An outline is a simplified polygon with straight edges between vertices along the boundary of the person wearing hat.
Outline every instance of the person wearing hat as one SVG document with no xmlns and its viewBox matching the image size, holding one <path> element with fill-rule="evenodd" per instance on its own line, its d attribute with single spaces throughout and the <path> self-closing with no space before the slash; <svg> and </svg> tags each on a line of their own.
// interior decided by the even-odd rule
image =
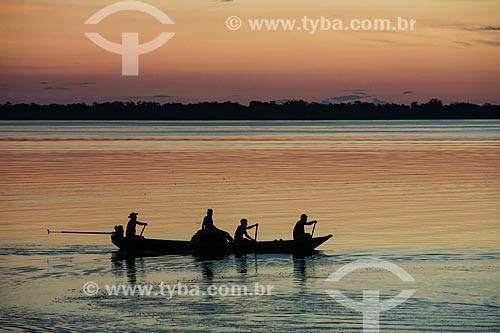
<svg viewBox="0 0 500 333">
<path fill-rule="evenodd" d="M 306 214 L 302 214 L 299 221 L 296 224 L 293 231 L 293 237 L 295 241 L 306 241 L 311 239 L 312 238 L 311 234 L 305 233 L 305 225 L 312 225 L 317 223 L 317 221 L 313 221 L 307 222 L 307 220 L 308 216 Z"/>
<path fill-rule="evenodd" d="M 136 236 L 136 225 L 141 225 L 145 226 L 148 224 L 143 222 L 137 221 L 137 217 L 138 213 L 133 212 L 128 215 L 129 219 L 130 219 L 127 225 L 126 232 L 126 237 L 130 239 L 135 238 Z"/>
</svg>

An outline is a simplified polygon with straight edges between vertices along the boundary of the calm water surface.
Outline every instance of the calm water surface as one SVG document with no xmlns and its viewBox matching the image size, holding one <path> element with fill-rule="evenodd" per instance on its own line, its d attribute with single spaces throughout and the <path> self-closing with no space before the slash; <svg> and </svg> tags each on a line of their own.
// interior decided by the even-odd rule
<svg viewBox="0 0 500 333">
<path fill-rule="evenodd" d="M 359 270 L 335 285 L 324 280 L 335 270 L 356 259 L 377 257 L 399 264 L 415 278 L 416 294 L 406 303 L 381 315 L 381 330 L 396 332 L 500 332 L 500 121 L 460 121 L 266 122 L 0 122 L 0 211 L 2 215 L 0 239 L 0 329 L 4 331 L 50 331 L 67 332 L 90 331 L 239 332 L 362 332 L 362 315 L 341 306 L 326 294 L 326 289 L 340 289 L 347 295 L 361 301 L 362 289 L 380 289 L 382 297 L 389 298 L 410 287 L 390 273 L 377 270 Z M 190 256 L 168 256 L 127 259 L 116 256 L 107 236 L 47 234 L 46 229 L 112 231 L 114 224 L 126 224 L 129 211 L 140 211 L 139 220 L 150 222 L 145 237 L 187 239 L 199 228 L 206 209 L 213 207 L 216 226 L 233 232 L 242 216 L 259 223 L 259 240 L 290 238 L 293 225 L 303 211 L 318 222 L 314 235 L 333 233 L 335 237 L 321 247 L 321 253 L 301 259 L 290 255 L 264 255 L 204 261 Z M 266 296 L 180 296 L 168 297 L 108 296 L 103 290 L 94 297 L 84 295 L 81 287 L 88 281 L 105 284 L 192 284 L 204 288 L 210 285 L 274 285 L 273 294 Z"/>
</svg>

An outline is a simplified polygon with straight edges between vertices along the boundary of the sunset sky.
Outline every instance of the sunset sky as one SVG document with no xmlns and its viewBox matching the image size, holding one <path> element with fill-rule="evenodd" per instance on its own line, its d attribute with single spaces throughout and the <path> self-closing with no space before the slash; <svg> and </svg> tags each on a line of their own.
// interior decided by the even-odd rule
<svg viewBox="0 0 500 333">
<path fill-rule="evenodd" d="M 244 103 L 254 100 L 275 100 L 302 99 L 310 101 L 382 101 L 403 103 L 424 102 L 432 98 L 439 98 L 446 102 L 467 101 L 478 103 L 500 103 L 500 0 L 312 0 L 308 1 L 248 0 L 145 0 L 168 15 L 176 24 L 163 25 L 147 14 L 130 11 L 112 14 L 97 25 L 84 25 L 85 21 L 102 8 L 118 1 L 76 0 L 33 0 L 21 1 L 1 0 L 0 5 L 0 101 L 50 103 L 153 100 L 161 102 L 234 101 Z M 313 34 L 306 31 L 251 31 L 247 19 L 273 18 L 300 19 L 304 17 L 342 20 L 387 18 L 396 21 L 398 16 L 417 20 L 415 31 L 318 31 Z M 139 32 L 141 44 L 154 39 L 162 32 L 175 32 L 174 37 L 158 50 L 140 56 L 140 76 L 121 76 L 121 56 L 106 51 L 93 43 L 85 36 L 84 32 L 97 32 L 110 41 L 121 43 L 121 32 Z M 241 29 L 233 32 L 226 27 L 226 19 L 234 14 L 244 20 Z"/>
</svg>

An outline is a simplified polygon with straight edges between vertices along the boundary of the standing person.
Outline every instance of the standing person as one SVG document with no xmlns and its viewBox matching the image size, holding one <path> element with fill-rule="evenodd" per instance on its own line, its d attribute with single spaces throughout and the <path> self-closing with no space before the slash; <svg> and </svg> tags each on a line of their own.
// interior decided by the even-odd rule
<svg viewBox="0 0 500 333">
<path fill-rule="evenodd" d="M 128 218 L 130 219 L 127 225 L 126 232 L 126 237 L 130 239 L 137 237 L 136 234 L 136 225 L 141 225 L 145 226 L 148 224 L 143 222 L 137 221 L 137 217 L 138 213 L 133 212 L 129 214 Z"/>
<path fill-rule="evenodd" d="M 313 221 L 307 222 L 307 220 L 308 216 L 306 214 L 302 214 L 299 221 L 296 224 L 293 231 L 293 239 L 296 241 L 304 241 L 309 240 L 312 238 L 311 234 L 305 233 L 305 225 L 312 225 L 317 223 L 317 221 Z"/>
<path fill-rule="evenodd" d="M 247 219 L 240 219 L 240 224 L 237 228 L 234 235 L 234 241 L 238 243 L 242 243 L 248 241 L 248 240 L 256 242 L 255 238 L 254 240 L 249 234 L 248 236 L 247 230 L 251 229 L 259 225 L 257 223 L 253 225 L 247 227 L 248 223 Z"/>
</svg>

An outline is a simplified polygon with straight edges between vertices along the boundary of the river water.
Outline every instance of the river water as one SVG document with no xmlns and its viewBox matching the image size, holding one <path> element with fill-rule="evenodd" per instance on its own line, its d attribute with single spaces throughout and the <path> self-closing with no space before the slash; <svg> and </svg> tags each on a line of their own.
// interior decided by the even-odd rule
<svg viewBox="0 0 500 333">
<path fill-rule="evenodd" d="M 0 211 L 2 215 L 0 239 L 0 328 L 4 331 L 78 332 L 85 331 L 246 332 L 362 332 L 362 313 L 343 307 L 325 292 L 334 288 L 361 302 L 364 290 L 379 290 L 382 298 L 389 299 L 404 289 L 417 289 L 414 295 L 403 304 L 380 315 L 380 330 L 396 332 L 500 332 L 500 121 L 281 121 L 153 122 L 12 121 L 0 123 Z M 301 258 L 290 255 L 253 255 L 242 259 L 230 256 L 220 260 L 204 260 L 190 256 L 166 256 L 125 259 L 117 255 L 107 235 L 47 234 L 47 229 L 66 230 L 112 231 L 114 224 L 126 224 L 129 212 L 139 211 L 139 220 L 150 223 L 143 233 L 149 238 L 188 239 L 199 227 L 207 208 L 213 208 L 215 225 L 232 233 L 242 217 L 259 224 L 259 240 L 288 239 L 301 212 L 318 221 L 314 235 L 335 234 L 314 256 Z M 344 265 L 366 258 L 379 258 L 400 266 L 416 280 L 410 284 L 381 269 L 359 269 L 335 283 L 325 279 Z M 256 284 L 273 287 L 270 295 L 206 295 L 207 287 L 245 286 L 254 291 Z M 126 286 L 152 285 L 157 295 L 108 295 L 106 286 L 122 284 Z M 158 295 L 160 283 L 200 291 L 198 295 Z M 81 288 L 88 282 L 96 282 L 101 290 L 94 296 L 87 296 Z"/>
</svg>

